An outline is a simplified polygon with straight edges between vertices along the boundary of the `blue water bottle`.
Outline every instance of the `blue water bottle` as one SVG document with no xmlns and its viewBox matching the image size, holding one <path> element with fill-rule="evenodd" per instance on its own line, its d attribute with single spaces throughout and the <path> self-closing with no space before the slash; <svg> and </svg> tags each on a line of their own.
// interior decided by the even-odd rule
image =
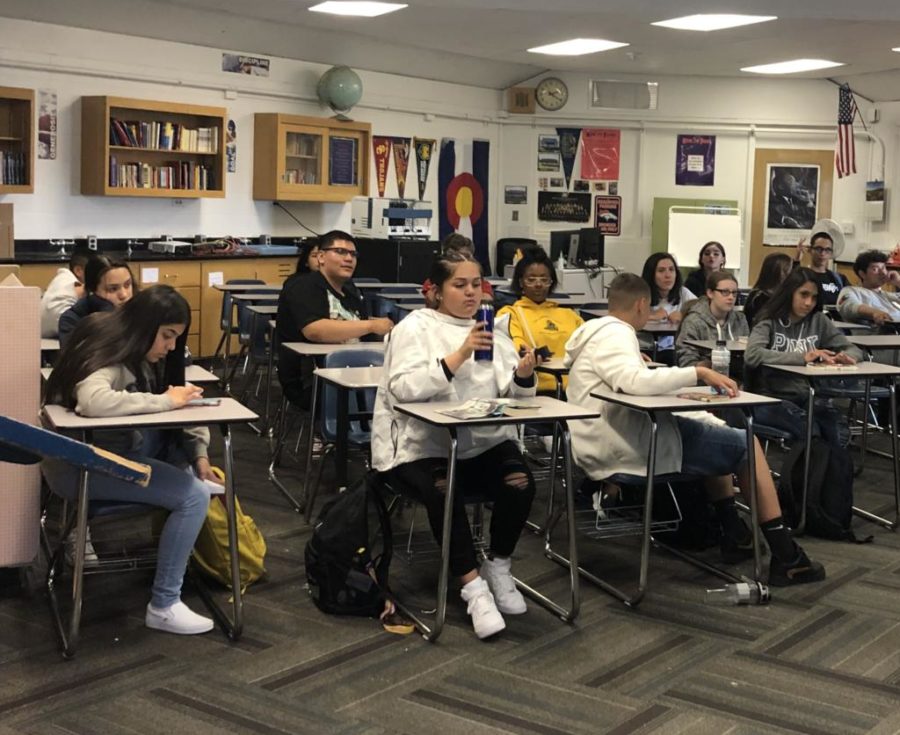
<svg viewBox="0 0 900 735">
<path fill-rule="evenodd" d="M 491 302 L 483 300 L 475 316 L 476 322 L 484 322 L 483 330 L 492 333 L 494 329 L 494 309 Z M 478 362 L 493 362 L 493 344 L 490 348 L 474 351 L 474 359 Z"/>
</svg>

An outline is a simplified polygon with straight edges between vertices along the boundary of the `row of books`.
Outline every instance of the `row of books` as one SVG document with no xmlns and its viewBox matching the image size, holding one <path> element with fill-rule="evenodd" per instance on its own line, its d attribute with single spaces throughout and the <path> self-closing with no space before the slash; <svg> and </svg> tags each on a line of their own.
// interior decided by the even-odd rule
<svg viewBox="0 0 900 735">
<path fill-rule="evenodd" d="M 219 130 L 218 126 L 190 128 L 178 123 L 153 121 L 124 121 L 117 118 L 110 118 L 110 145 L 153 149 L 216 154 L 218 150 Z"/>
<path fill-rule="evenodd" d="M 8 152 L 0 151 L 0 185 L 24 185 L 28 183 L 27 158 L 25 152 Z"/>
<path fill-rule="evenodd" d="M 190 189 L 195 190 L 214 190 L 216 186 L 212 167 L 189 161 L 171 162 L 155 166 L 145 162 L 136 162 L 118 163 L 115 156 L 110 156 L 109 186 L 113 188 Z"/>
</svg>

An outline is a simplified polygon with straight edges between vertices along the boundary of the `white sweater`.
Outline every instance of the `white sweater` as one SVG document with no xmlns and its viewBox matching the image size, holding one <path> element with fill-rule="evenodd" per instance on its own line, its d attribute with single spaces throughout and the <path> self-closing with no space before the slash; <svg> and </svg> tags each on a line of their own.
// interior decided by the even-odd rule
<svg viewBox="0 0 900 735">
<path fill-rule="evenodd" d="M 56 338 L 58 334 L 59 317 L 77 301 L 75 286 L 79 282 L 73 272 L 67 268 L 60 268 L 50 283 L 42 296 L 40 313 L 42 338 Z"/>
<path fill-rule="evenodd" d="M 476 363 L 471 356 L 449 381 L 439 361 L 460 347 L 475 324 L 474 319 L 458 319 L 429 308 L 412 312 L 389 333 L 384 358 L 384 374 L 376 395 L 372 436 L 372 458 L 375 469 L 383 471 L 423 458 L 446 458 L 449 450 L 449 432 L 396 412 L 393 407 L 399 403 L 433 401 L 463 401 L 474 398 L 494 398 L 510 395 L 534 396 L 536 389 L 519 387 L 513 380 L 518 357 L 508 333 L 508 318 L 496 319 L 494 333 L 494 358 L 492 363 Z M 515 426 L 477 426 L 458 430 L 458 458 L 464 459 L 476 456 L 508 439 L 515 440 L 517 435 Z"/>
<path fill-rule="evenodd" d="M 838 310 L 842 318 L 851 321 L 862 321 L 868 319 L 859 313 L 859 308 L 864 305 L 888 313 L 893 321 L 900 320 L 900 293 L 890 292 L 858 286 L 847 286 L 840 291 L 837 301 Z"/>
<path fill-rule="evenodd" d="M 649 369 L 641 357 L 638 341 L 633 327 L 616 317 L 609 316 L 589 321 L 577 329 L 567 343 L 564 364 L 570 369 L 567 393 L 569 402 L 599 411 L 601 416 L 596 419 L 570 422 L 574 456 L 577 464 L 593 479 L 600 480 L 617 473 L 644 475 L 646 471 L 651 425 L 647 414 L 593 398 L 590 394 L 602 388 L 632 395 L 652 396 L 697 385 L 697 377 L 695 367 Z M 677 472 L 681 470 L 682 452 L 681 437 L 671 413 L 659 413 L 658 420 L 656 474 Z M 720 421 L 707 412 L 689 412 L 682 415 L 721 425 Z"/>
</svg>

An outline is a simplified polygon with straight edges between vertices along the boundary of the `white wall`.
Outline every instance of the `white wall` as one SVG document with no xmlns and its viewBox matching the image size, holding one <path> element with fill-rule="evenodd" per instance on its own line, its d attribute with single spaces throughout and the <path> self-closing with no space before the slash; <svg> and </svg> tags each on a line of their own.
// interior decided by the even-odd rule
<svg viewBox="0 0 900 735">
<path fill-rule="evenodd" d="M 251 77 L 220 72 L 220 50 L 3 18 L 0 24 L 0 68 L 5 85 L 55 90 L 59 96 L 58 159 L 37 162 L 35 194 L 5 196 L 16 205 L 15 222 L 18 239 L 85 235 L 150 237 L 161 234 L 301 235 L 303 231 L 270 203 L 252 201 L 253 112 L 264 111 L 329 116 L 314 97 L 315 83 L 326 66 L 273 57 L 270 78 Z M 654 197 L 701 197 L 735 199 L 748 214 L 752 205 L 752 164 L 756 147 L 833 149 L 838 89 L 828 81 L 751 78 L 744 79 L 659 77 L 659 110 L 595 112 L 588 108 L 588 75 L 561 73 L 571 92 L 564 114 L 507 115 L 503 110 L 504 94 L 487 89 L 360 70 L 365 94 L 352 116 L 372 123 L 373 134 L 487 139 L 491 142 L 490 241 L 505 235 L 531 235 L 546 241 L 552 226 L 536 220 L 538 172 L 536 166 L 537 135 L 554 132 L 555 126 L 618 127 L 623 131 L 619 193 L 623 199 L 622 237 L 607 239 L 608 260 L 622 268 L 638 269 L 650 250 L 651 211 Z M 80 196 L 80 96 L 104 94 L 225 106 L 238 125 L 238 172 L 227 176 L 225 200 L 161 200 Z M 890 222 L 869 227 L 862 215 L 865 179 L 880 177 L 882 148 L 857 135 L 858 176 L 835 182 L 833 218 L 853 226 L 847 255 L 867 244 L 891 248 Z M 675 140 L 678 133 L 717 134 L 716 178 L 714 187 L 677 187 L 674 183 Z M 314 230 L 350 226 L 349 205 L 301 203 L 286 206 Z M 888 146 L 888 191 L 897 186 L 899 104 L 882 105 L 883 122 L 871 128 Z M 528 205 L 516 206 L 503 204 L 504 185 L 528 186 Z M 437 204 L 437 160 L 429 173 L 426 198 Z M 407 197 L 417 190 L 413 160 L 407 180 Z M 900 216 L 900 202 L 889 196 L 891 217 Z M 397 193 L 391 163 L 386 195 Z M 746 216 L 744 232 L 748 243 L 750 218 Z M 369 191 L 376 192 L 373 169 Z M 511 221 L 513 209 L 519 212 L 519 222 Z"/>
</svg>

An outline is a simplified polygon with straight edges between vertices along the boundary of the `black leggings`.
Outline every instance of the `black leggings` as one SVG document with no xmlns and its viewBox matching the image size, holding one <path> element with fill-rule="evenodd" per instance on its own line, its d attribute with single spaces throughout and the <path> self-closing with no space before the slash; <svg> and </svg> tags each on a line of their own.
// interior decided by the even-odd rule
<svg viewBox="0 0 900 735">
<path fill-rule="evenodd" d="M 478 497 L 494 503 L 491 518 L 491 551 L 504 557 L 512 554 L 530 511 L 535 492 L 534 480 L 517 446 L 511 441 L 504 442 L 472 458 L 457 461 L 453 514 L 451 529 L 449 568 L 453 575 L 462 576 L 477 568 L 474 546 L 465 506 L 465 498 Z M 414 498 L 425 505 L 434 536 L 440 544 L 443 524 L 447 459 L 426 458 L 395 467 L 391 472 L 391 482 L 397 491 Z M 527 479 L 522 488 L 509 483 L 509 477 L 520 473 Z"/>
</svg>

